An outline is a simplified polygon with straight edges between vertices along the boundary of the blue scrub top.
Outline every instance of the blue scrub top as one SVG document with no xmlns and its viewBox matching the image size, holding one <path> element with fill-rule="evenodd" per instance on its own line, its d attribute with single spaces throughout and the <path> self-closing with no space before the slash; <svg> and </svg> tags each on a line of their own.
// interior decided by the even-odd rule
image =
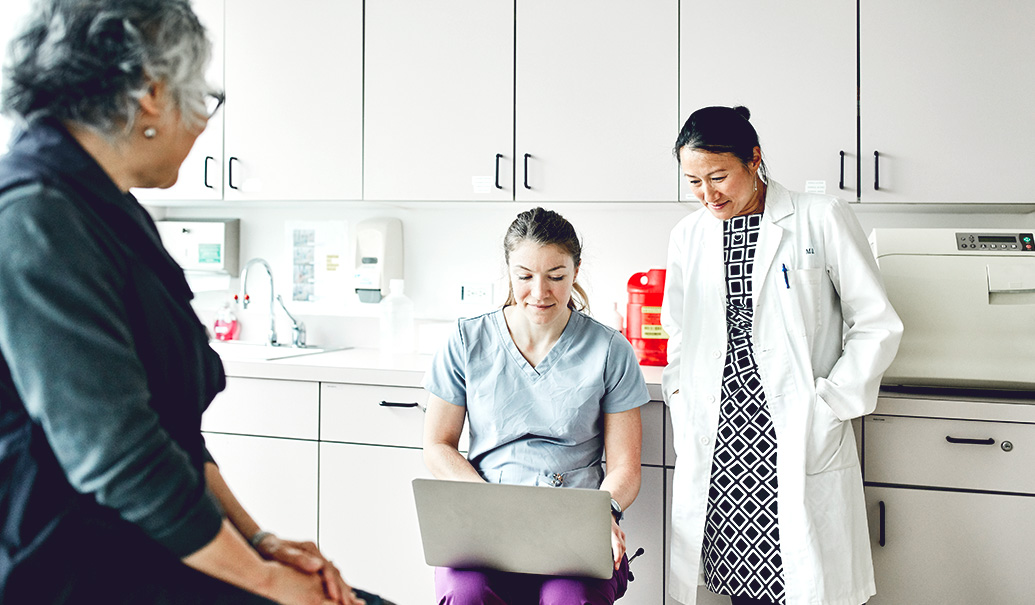
<svg viewBox="0 0 1035 605">
<path fill-rule="evenodd" d="M 603 479 L 604 414 L 627 411 L 647 403 L 650 397 L 631 344 L 618 332 L 575 310 L 556 344 L 536 368 L 529 365 L 511 338 L 502 309 L 491 313 L 458 321 L 458 328 L 435 358 L 422 384 L 431 393 L 455 405 L 467 407 L 470 439 L 469 460 L 486 481 L 498 483 L 598 488 Z"/>
</svg>

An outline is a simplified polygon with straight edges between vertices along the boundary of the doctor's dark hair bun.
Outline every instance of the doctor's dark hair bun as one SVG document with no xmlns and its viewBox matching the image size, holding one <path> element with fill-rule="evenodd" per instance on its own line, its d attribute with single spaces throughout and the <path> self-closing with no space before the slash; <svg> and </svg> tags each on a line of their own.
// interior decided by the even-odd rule
<svg viewBox="0 0 1035 605">
<path fill-rule="evenodd" d="M 752 161 L 754 148 L 760 146 L 758 134 L 750 121 L 750 110 L 743 106 L 730 107 L 713 106 L 699 109 L 691 114 L 684 124 L 677 138 L 673 151 L 677 161 L 683 148 L 714 153 L 729 153 L 735 156 L 746 166 Z M 759 171 L 764 181 L 768 182 L 768 172 L 763 158 Z"/>
<path fill-rule="evenodd" d="M 504 256 L 508 269 L 510 265 L 510 254 L 520 245 L 525 242 L 531 242 L 541 246 L 556 245 L 572 257 L 574 269 L 578 269 L 581 263 L 582 243 L 572 224 L 557 212 L 538 207 L 520 213 L 511 224 L 504 238 Z M 568 308 L 589 312 L 588 295 L 578 283 L 574 283 L 572 298 L 567 303 Z M 516 300 L 511 286 L 505 306 L 515 304 Z"/>
<path fill-rule="evenodd" d="M 154 81 L 164 82 L 172 101 L 184 116 L 204 115 L 204 70 L 210 54 L 210 43 L 188 0 L 38 0 L 9 47 L 4 71 L 2 111 L 13 118 L 29 121 L 44 117 L 81 124 L 113 139 L 131 128 L 139 108 L 139 99 L 146 94 Z"/>
</svg>

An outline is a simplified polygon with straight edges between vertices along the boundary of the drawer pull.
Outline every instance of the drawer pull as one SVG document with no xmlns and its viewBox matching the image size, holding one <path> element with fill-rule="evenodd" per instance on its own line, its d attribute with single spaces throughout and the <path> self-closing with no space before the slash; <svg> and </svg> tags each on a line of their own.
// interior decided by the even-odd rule
<svg viewBox="0 0 1035 605">
<path fill-rule="evenodd" d="M 886 543 L 885 523 L 886 513 L 885 501 L 878 501 L 879 515 L 879 533 L 878 542 L 881 547 L 884 547 Z"/>
<path fill-rule="evenodd" d="M 383 400 L 379 404 L 379 406 L 384 407 L 409 408 L 415 408 L 420 406 L 417 402 L 391 402 Z"/>
<path fill-rule="evenodd" d="M 983 445 L 994 445 L 996 441 L 992 438 L 980 439 L 956 438 L 951 436 L 946 436 L 946 441 L 953 444 Z"/>
</svg>

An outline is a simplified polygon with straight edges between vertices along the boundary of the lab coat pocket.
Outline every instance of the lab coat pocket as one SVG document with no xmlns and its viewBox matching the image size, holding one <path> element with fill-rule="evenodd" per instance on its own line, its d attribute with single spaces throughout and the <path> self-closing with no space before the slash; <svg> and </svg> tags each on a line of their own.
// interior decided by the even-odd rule
<svg viewBox="0 0 1035 605">
<path fill-rule="evenodd" d="M 822 321 L 820 300 L 824 280 L 826 276 L 824 268 L 802 269 L 787 271 L 787 291 L 800 312 L 801 328 L 810 345 L 814 340 L 815 334 L 819 331 Z"/>
<path fill-rule="evenodd" d="M 668 396 L 667 405 L 672 423 L 673 435 L 673 445 L 677 455 L 681 449 L 686 436 L 687 428 L 687 411 L 682 393 L 674 393 Z"/>
<path fill-rule="evenodd" d="M 813 405 L 806 449 L 806 474 L 811 475 L 846 468 L 858 463 L 858 459 L 850 422 L 840 420 L 831 409 L 818 395 L 814 395 Z"/>
</svg>

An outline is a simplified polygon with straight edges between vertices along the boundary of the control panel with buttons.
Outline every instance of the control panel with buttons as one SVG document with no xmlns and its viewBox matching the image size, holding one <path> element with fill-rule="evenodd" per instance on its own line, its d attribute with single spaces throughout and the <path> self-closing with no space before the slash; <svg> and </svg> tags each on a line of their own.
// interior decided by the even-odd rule
<svg viewBox="0 0 1035 605">
<path fill-rule="evenodd" d="M 1035 240 L 1032 233 L 980 233 L 956 232 L 957 250 L 992 252 L 1035 252 Z"/>
</svg>

